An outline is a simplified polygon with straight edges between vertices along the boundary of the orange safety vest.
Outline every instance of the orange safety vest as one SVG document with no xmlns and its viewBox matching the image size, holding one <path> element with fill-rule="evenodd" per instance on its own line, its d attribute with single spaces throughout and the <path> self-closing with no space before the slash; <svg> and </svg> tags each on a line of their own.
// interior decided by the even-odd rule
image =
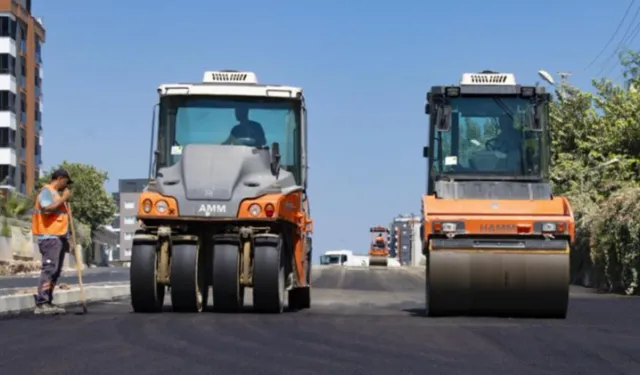
<svg viewBox="0 0 640 375">
<path fill-rule="evenodd" d="M 59 201 L 61 198 L 58 192 L 49 185 L 45 185 L 36 198 L 34 206 L 34 211 L 32 215 L 32 235 L 45 235 L 64 236 L 67 234 L 69 226 L 69 217 L 66 203 L 58 207 L 56 211 L 52 213 L 43 213 L 38 198 L 43 189 L 47 189 L 51 192 L 55 201 Z"/>
</svg>

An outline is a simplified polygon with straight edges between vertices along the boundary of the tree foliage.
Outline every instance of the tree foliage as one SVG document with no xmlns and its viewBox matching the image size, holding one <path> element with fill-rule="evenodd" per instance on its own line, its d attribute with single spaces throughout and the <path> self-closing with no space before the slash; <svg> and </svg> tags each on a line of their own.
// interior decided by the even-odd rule
<svg viewBox="0 0 640 375">
<path fill-rule="evenodd" d="M 640 212 L 634 209 L 640 196 L 638 192 L 640 177 L 640 92 L 615 84 L 609 79 L 592 80 L 593 92 L 583 91 L 565 83 L 560 85 L 556 91 L 557 100 L 551 105 L 552 157 L 551 177 L 555 193 L 569 196 L 576 220 L 577 239 L 572 256 L 574 276 L 580 276 L 583 271 L 590 269 L 597 285 L 612 290 L 624 290 L 628 293 L 636 293 L 640 266 L 638 237 L 640 233 L 637 228 Z M 625 77 L 631 85 L 640 88 L 640 53 L 630 51 L 622 54 L 620 58 Z M 614 159 L 620 160 L 611 164 Z"/>
<path fill-rule="evenodd" d="M 70 163 L 64 160 L 61 164 L 51 169 L 48 174 L 39 180 L 36 186 L 38 190 L 48 182 L 52 173 L 57 169 L 62 168 L 67 169 L 74 183 L 71 185 L 72 195 L 70 202 L 73 216 L 76 220 L 87 225 L 92 233 L 110 222 L 113 218 L 116 211 L 116 206 L 111 195 L 106 190 L 105 183 L 108 179 L 108 173 L 100 170 L 94 166 L 80 163 Z"/>
<path fill-rule="evenodd" d="M 17 225 L 24 228 L 25 221 L 30 221 L 30 211 L 34 201 L 29 197 L 21 195 L 12 191 L 6 190 L 0 196 L 0 216 L 2 216 L 0 235 L 4 237 L 11 237 L 11 225 Z"/>
</svg>

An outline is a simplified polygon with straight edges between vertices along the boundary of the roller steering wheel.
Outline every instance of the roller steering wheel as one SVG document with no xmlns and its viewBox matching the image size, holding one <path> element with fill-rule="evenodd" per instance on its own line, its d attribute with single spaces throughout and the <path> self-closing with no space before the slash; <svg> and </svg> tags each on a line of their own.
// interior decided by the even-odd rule
<svg viewBox="0 0 640 375">
<path fill-rule="evenodd" d="M 233 145 L 238 145 L 253 146 L 256 142 L 256 140 L 252 138 L 248 137 L 241 137 L 235 138 L 235 137 L 230 140 L 230 144 Z"/>
<path fill-rule="evenodd" d="M 497 143 L 499 143 L 499 141 L 497 138 L 493 138 L 488 140 L 485 142 L 485 148 L 490 151 L 494 151 L 497 150 Z"/>
</svg>

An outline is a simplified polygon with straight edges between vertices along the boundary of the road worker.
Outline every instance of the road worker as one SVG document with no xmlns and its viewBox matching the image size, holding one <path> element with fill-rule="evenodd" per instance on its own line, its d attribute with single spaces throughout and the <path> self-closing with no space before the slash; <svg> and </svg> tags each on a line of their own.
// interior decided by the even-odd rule
<svg viewBox="0 0 640 375">
<path fill-rule="evenodd" d="M 385 241 L 382 235 L 381 234 L 377 234 L 379 235 L 375 238 L 375 243 L 378 248 L 384 248 L 385 246 Z"/>
<path fill-rule="evenodd" d="M 60 314 L 65 313 L 65 309 L 52 304 L 54 288 L 63 268 L 65 253 L 69 251 L 70 222 L 68 204 L 71 194 L 68 187 L 72 182 L 69 174 L 66 170 L 60 169 L 53 173 L 49 182 L 39 192 L 35 201 L 32 219 L 32 235 L 37 238 L 39 250 L 42 256 L 42 266 L 36 298 L 35 314 Z"/>
</svg>

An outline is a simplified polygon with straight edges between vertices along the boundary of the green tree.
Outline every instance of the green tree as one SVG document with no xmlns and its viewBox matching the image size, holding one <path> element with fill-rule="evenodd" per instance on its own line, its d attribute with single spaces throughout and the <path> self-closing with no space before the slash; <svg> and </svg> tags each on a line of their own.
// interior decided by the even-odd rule
<svg viewBox="0 0 640 375">
<path fill-rule="evenodd" d="M 29 220 L 30 216 L 29 214 L 33 204 L 32 198 L 28 197 L 22 196 L 14 192 L 8 192 L 2 197 L 0 197 L 0 214 L 5 217 L 20 220 Z"/>
<path fill-rule="evenodd" d="M 552 164 L 551 175 L 555 193 L 569 196 L 576 220 L 577 241 L 572 254 L 572 270 L 576 276 L 586 268 L 593 268 L 597 285 L 612 290 L 624 290 L 628 293 L 637 293 L 639 271 L 637 242 L 639 212 L 631 209 L 637 205 L 640 174 L 640 93 L 623 85 L 616 85 L 609 79 L 592 80 L 593 92 L 582 91 L 568 84 L 561 84 L 556 91 L 557 100 L 551 105 L 550 124 L 552 135 Z M 639 87 L 640 54 L 633 51 L 621 53 L 620 60 L 625 77 L 634 87 Z M 593 168 L 616 157 L 619 162 L 597 170 Z"/>
<path fill-rule="evenodd" d="M 576 194 L 580 192 L 580 181 L 583 176 L 591 198 L 596 201 L 606 198 L 621 188 L 628 187 L 640 178 L 640 93 L 627 90 L 608 79 L 593 80 L 594 93 L 583 91 L 565 84 L 557 92 L 558 100 L 551 105 L 551 127 L 553 135 L 552 149 L 553 153 L 552 160 L 553 164 L 552 177 L 556 192 L 561 193 Z M 640 56 L 632 51 L 621 56 L 621 60 L 626 76 L 637 71 L 640 64 Z M 586 172 L 613 158 L 617 158 L 622 161 L 595 173 Z"/>
<path fill-rule="evenodd" d="M 4 237 L 11 237 L 11 225 L 19 226 L 25 232 L 31 230 L 27 225 L 30 220 L 30 209 L 32 208 L 33 202 L 31 198 L 9 191 L 7 191 L 0 196 L 0 216 L 2 216 L 2 227 L 0 235 Z"/>
<path fill-rule="evenodd" d="M 74 223 L 80 223 L 75 227 L 80 235 L 82 223 L 87 225 L 89 232 L 89 239 L 93 238 L 96 231 L 100 229 L 112 220 L 117 209 L 112 196 L 107 191 L 105 187 L 105 182 L 108 181 L 108 173 L 100 170 L 94 166 L 80 163 L 71 163 L 64 160 L 61 164 L 51 169 L 47 175 L 39 180 L 36 186 L 38 190 L 48 182 L 52 173 L 57 169 L 62 168 L 66 169 L 72 177 L 73 183 L 71 187 L 72 195 L 70 202 L 73 216 L 75 220 Z M 86 261 L 91 262 L 93 255 L 91 251 L 86 257 Z M 78 241 L 82 243 L 88 241 L 79 238 Z"/>
</svg>

